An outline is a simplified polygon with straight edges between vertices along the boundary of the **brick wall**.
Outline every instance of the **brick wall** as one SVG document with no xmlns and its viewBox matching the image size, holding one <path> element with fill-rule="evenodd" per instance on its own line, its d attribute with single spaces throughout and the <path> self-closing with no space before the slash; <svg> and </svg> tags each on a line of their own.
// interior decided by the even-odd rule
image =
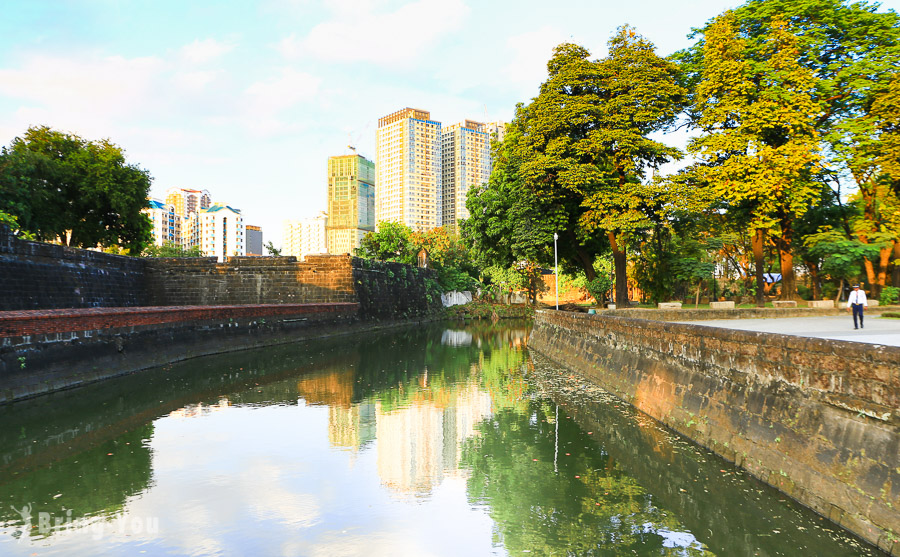
<svg viewBox="0 0 900 557">
<path fill-rule="evenodd" d="M 308 256 L 306 261 L 300 263 L 293 257 L 233 257 L 221 264 L 214 258 L 147 259 L 146 280 L 149 304 L 159 306 L 319 303 L 356 301 L 350 258 L 346 256 Z"/>
<path fill-rule="evenodd" d="M 0 225 L 0 311 L 15 310 L 117 306 L 136 306 L 148 303 L 144 281 L 144 260 L 36 242 L 23 241 L 14 237 L 5 225 Z"/>
<path fill-rule="evenodd" d="M 530 346 L 584 375 L 656 419 L 737 464 L 840 525 L 894 555 L 900 555 L 900 546 L 892 533 L 900 531 L 900 422 L 900 348 L 724 329 L 611 316 L 542 311 L 537 313 Z"/>
</svg>

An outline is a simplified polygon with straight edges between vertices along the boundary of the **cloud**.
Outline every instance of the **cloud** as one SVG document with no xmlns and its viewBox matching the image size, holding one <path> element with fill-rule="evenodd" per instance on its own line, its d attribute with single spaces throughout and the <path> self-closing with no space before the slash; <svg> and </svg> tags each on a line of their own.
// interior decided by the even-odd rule
<svg viewBox="0 0 900 557">
<path fill-rule="evenodd" d="M 246 107 L 246 124 L 253 131 L 262 135 L 270 135 L 294 127 L 287 124 L 279 118 L 280 113 L 296 106 L 301 103 L 313 100 L 318 92 L 322 82 L 321 78 L 314 75 L 289 68 L 282 68 L 278 76 L 268 80 L 255 82 L 246 89 L 245 93 L 248 99 Z"/>
<path fill-rule="evenodd" d="M 332 1 L 332 7 L 341 17 L 316 25 L 303 40 L 291 35 L 279 42 L 277 49 L 288 58 L 298 58 L 308 55 L 321 60 L 341 62 L 369 62 L 386 66 L 413 63 L 419 59 L 444 36 L 460 28 L 471 10 L 460 0 L 421 0 L 404 5 L 391 13 L 373 13 L 374 2 L 370 2 L 355 10 L 348 9 L 350 3 L 343 1 Z"/>
<path fill-rule="evenodd" d="M 210 38 L 202 41 L 198 39 L 184 46 L 180 50 L 180 56 L 186 61 L 192 64 L 203 64 L 212 61 L 233 50 L 235 45 L 227 43 L 220 42 Z"/>
<path fill-rule="evenodd" d="M 536 94 L 538 85 L 547 78 L 546 65 L 552 55 L 554 46 L 566 41 L 565 35 L 556 28 L 545 26 L 537 30 L 510 37 L 506 41 L 507 50 L 512 52 L 508 63 L 500 69 L 500 74 L 508 82 L 527 88 L 529 95 Z"/>
</svg>

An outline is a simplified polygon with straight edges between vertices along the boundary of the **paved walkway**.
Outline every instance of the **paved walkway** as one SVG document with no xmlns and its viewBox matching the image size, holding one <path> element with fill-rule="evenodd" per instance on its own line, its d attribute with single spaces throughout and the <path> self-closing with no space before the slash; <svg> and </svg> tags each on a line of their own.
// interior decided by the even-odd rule
<svg viewBox="0 0 900 557">
<path fill-rule="evenodd" d="M 865 329 L 854 330 L 852 318 L 849 312 L 842 316 L 803 317 L 760 319 L 747 319 L 684 321 L 683 323 L 742 330 L 776 333 L 790 335 L 850 341 L 893 346 L 900 346 L 900 319 L 884 318 L 873 315 L 865 316 Z"/>
</svg>

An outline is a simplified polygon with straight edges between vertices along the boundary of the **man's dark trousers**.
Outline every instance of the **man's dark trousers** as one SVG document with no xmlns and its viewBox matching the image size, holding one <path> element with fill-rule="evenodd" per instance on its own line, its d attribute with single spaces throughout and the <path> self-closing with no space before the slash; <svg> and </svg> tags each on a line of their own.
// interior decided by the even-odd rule
<svg viewBox="0 0 900 557">
<path fill-rule="evenodd" d="M 854 328 L 863 327 L 863 304 L 852 304 L 851 306 L 854 324 Z M 857 315 L 859 320 L 857 327 Z"/>
</svg>

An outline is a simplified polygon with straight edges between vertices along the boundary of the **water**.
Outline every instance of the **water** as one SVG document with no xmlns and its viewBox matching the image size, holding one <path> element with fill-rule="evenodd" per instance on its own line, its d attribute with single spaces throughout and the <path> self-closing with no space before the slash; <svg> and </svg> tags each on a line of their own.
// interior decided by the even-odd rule
<svg viewBox="0 0 900 557">
<path fill-rule="evenodd" d="M 528 331 L 524 324 L 421 327 L 345 337 L 198 359 L 0 408 L 0 554 L 5 555 L 386 555 L 720 555 L 724 556 L 877 555 L 875 551 L 718 458 L 679 437 L 525 348 Z"/>
</svg>

